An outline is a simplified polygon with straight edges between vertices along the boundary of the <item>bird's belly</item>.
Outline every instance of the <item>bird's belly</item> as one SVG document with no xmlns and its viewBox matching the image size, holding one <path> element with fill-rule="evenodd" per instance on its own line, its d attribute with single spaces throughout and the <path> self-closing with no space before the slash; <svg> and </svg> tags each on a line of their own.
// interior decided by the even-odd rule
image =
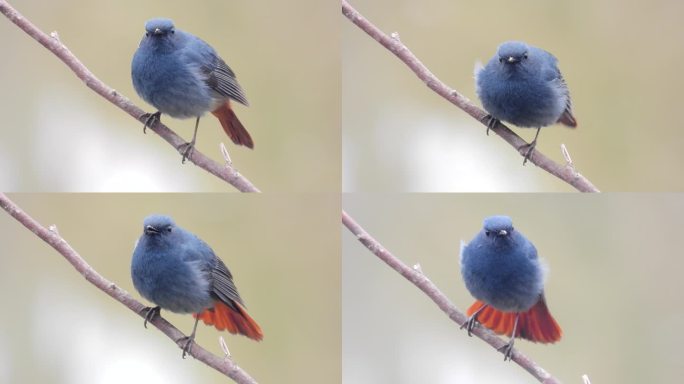
<svg viewBox="0 0 684 384">
<path fill-rule="evenodd" d="M 513 83 L 507 86 L 497 88 L 497 92 L 492 92 L 482 99 L 485 108 L 491 115 L 500 120 L 505 121 L 520 127 L 543 127 L 556 123 L 565 109 L 565 99 L 557 97 L 552 88 L 547 86 L 539 86 L 531 87 L 526 85 Z"/>
<path fill-rule="evenodd" d="M 499 310 L 507 312 L 520 312 L 528 310 L 537 302 L 543 289 L 543 280 L 541 271 L 538 266 L 530 263 L 523 259 L 514 260 L 507 262 L 495 257 L 477 257 L 476 261 L 468 265 L 468 272 L 463 275 L 467 287 L 473 296 Z"/>
<path fill-rule="evenodd" d="M 153 266 L 143 265 L 135 265 L 132 276 L 135 288 L 147 299 L 164 309 L 179 313 L 198 313 L 205 309 L 213 306 L 213 300 L 209 292 L 208 282 L 198 278 L 196 273 L 182 265 L 171 266 L 167 264 L 163 268 L 157 264 Z"/>
<path fill-rule="evenodd" d="M 205 84 L 203 80 L 186 70 L 181 70 L 171 66 L 146 65 L 133 74 L 133 81 L 135 89 L 142 98 L 163 113 L 175 118 L 187 118 L 198 117 L 211 110 L 215 103 L 209 87 Z"/>
</svg>

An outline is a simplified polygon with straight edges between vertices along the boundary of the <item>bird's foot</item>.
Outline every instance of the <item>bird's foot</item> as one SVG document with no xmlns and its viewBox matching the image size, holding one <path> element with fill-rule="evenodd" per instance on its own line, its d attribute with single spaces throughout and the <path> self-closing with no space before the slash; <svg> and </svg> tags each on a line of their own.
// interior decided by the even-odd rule
<svg viewBox="0 0 684 384">
<path fill-rule="evenodd" d="M 191 154 L 194 149 L 195 144 L 194 140 L 190 142 L 186 143 L 178 147 L 179 152 L 183 153 L 182 154 L 182 163 L 184 164 L 186 160 Z"/>
<path fill-rule="evenodd" d="M 144 135 L 146 132 L 146 128 L 151 126 L 155 121 L 160 121 L 161 111 L 159 111 L 155 113 L 146 113 L 141 116 L 140 119 L 145 119 L 144 124 L 143 131 Z"/>
<path fill-rule="evenodd" d="M 492 116 L 493 115 L 487 114 L 489 115 L 484 116 L 481 121 L 487 126 L 486 134 L 487 136 L 489 135 L 489 131 L 495 127 L 500 121 Z"/>
<path fill-rule="evenodd" d="M 467 321 L 460 326 L 460 329 L 466 328 L 468 336 L 471 337 L 472 335 L 472 331 L 476 325 L 477 323 L 477 318 L 476 320 L 477 313 L 470 316 Z"/>
<path fill-rule="evenodd" d="M 184 360 L 186 356 L 186 355 L 190 353 L 190 349 L 192 344 L 194 341 L 194 336 L 186 336 L 178 340 L 180 342 L 184 340 L 185 340 L 183 348 L 182 357 Z"/>
<path fill-rule="evenodd" d="M 513 337 L 508 343 L 501 347 L 497 349 L 498 351 L 503 353 L 504 355 L 504 361 L 511 360 L 514 344 L 515 339 Z"/>
<path fill-rule="evenodd" d="M 145 329 L 147 326 L 148 321 L 152 321 L 155 317 L 159 315 L 161 310 L 160 306 L 155 306 L 157 307 L 147 307 L 143 310 L 146 310 L 147 312 L 145 316 L 144 325 Z"/>
<path fill-rule="evenodd" d="M 534 140 L 534 141 L 528 144 L 523 145 L 520 149 L 521 150 L 527 147 L 527 151 L 525 153 L 523 162 L 523 166 L 526 165 L 526 164 L 530 157 L 533 151 L 536 147 L 536 140 Z"/>
</svg>

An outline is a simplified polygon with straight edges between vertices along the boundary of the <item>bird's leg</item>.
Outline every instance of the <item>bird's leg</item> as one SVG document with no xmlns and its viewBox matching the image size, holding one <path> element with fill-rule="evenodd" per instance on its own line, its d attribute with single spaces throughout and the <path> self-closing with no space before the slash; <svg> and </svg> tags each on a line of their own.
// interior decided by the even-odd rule
<svg viewBox="0 0 684 384">
<path fill-rule="evenodd" d="M 517 313 L 515 318 L 513 332 L 510 341 L 506 344 L 497 350 L 499 351 L 503 353 L 504 353 L 504 361 L 509 360 L 511 360 L 511 357 L 513 349 L 515 338 L 516 336 L 519 317 L 519 314 Z"/>
<path fill-rule="evenodd" d="M 182 358 L 185 359 L 185 357 L 189 352 L 190 347 L 194 340 L 199 319 L 199 315 L 196 319 L 191 335 L 189 336 L 184 337 L 179 340 L 180 341 L 185 339 L 186 340 L 185 344 L 183 348 Z"/>
<path fill-rule="evenodd" d="M 146 113 L 141 116 L 141 118 L 145 118 L 145 119 L 143 130 L 144 135 L 146 132 L 146 128 L 151 126 L 154 122 L 155 120 L 160 121 L 161 111 L 157 111 L 156 113 Z"/>
<path fill-rule="evenodd" d="M 534 140 L 531 143 L 524 145 L 528 147 L 528 149 L 526 153 L 524 159 L 523 164 L 524 166 L 529 159 L 529 158 L 532 152 L 535 148 L 536 146 L 537 140 L 541 127 L 538 127 Z"/>
<path fill-rule="evenodd" d="M 160 306 L 155 306 L 157 307 L 146 307 L 145 309 L 147 312 L 145 316 L 144 327 L 147 328 L 147 325 L 148 321 L 152 321 L 155 317 L 159 315 L 161 310 Z"/>
<path fill-rule="evenodd" d="M 486 134 L 488 137 L 490 129 L 493 129 L 499 122 L 499 120 L 493 117 L 493 116 L 489 114 L 485 116 L 484 116 L 482 120 L 482 122 L 486 124 L 487 127 Z"/>
<path fill-rule="evenodd" d="M 182 147 L 186 147 L 184 148 L 182 153 L 183 155 L 182 159 L 182 163 L 184 163 L 191 153 L 194 148 L 196 140 L 196 136 L 198 131 L 198 126 L 200 118 L 199 115 L 197 118 L 195 127 L 192 140 L 188 143 L 183 144 L 179 149 L 180 151 Z"/>
<path fill-rule="evenodd" d="M 474 328 L 474 327 L 477 322 L 477 316 L 481 311 L 487 307 L 487 304 L 484 304 L 484 305 L 475 311 L 468 319 L 465 323 L 461 325 L 460 329 L 466 328 L 468 333 L 468 336 L 471 336 L 471 333 Z"/>
</svg>

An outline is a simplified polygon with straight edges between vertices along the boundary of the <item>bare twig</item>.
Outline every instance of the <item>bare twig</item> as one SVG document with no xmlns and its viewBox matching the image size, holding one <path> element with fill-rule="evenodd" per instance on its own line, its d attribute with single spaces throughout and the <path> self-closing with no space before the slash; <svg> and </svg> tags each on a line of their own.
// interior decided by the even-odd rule
<svg viewBox="0 0 684 384">
<path fill-rule="evenodd" d="M 342 0 L 342 12 L 348 19 L 391 52 L 407 65 L 428 87 L 447 100 L 461 109 L 486 126 L 486 119 L 487 113 L 475 105 L 467 98 L 438 79 L 399 39 L 398 33 L 394 32 L 392 36 L 388 36 L 351 6 L 346 0 Z M 560 165 L 544 155 L 535 148 L 528 160 L 582 192 L 600 192 L 587 178 L 583 176 L 572 167 Z M 492 130 L 512 146 L 524 157 L 528 149 L 526 142 L 502 123 L 498 123 Z"/>
<path fill-rule="evenodd" d="M 147 312 L 144 305 L 133 298 L 130 294 L 102 276 L 89 265 L 58 233 L 56 228 L 53 224 L 49 229 L 43 226 L 22 210 L 4 194 L 0 193 L 0 206 L 9 214 L 29 230 L 56 250 L 80 273 L 84 276 L 86 280 L 140 316 L 144 318 Z M 230 359 L 223 359 L 211 353 L 194 342 L 189 351 L 190 355 L 241 384 L 256 384 L 255 380 Z M 155 316 L 150 322 L 177 344 L 181 348 L 185 346 L 184 334 L 160 316 Z"/>
<path fill-rule="evenodd" d="M 145 123 L 146 118 L 145 111 L 136 106 L 127 98 L 120 94 L 100 80 L 59 40 L 58 34 L 54 31 L 50 36 L 44 33 L 16 10 L 5 0 L 0 0 L 0 11 L 12 22 L 55 55 L 69 67 L 87 86 L 110 102 L 123 110 L 140 122 Z M 242 192 L 260 192 L 252 183 L 229 165 L 221 165 L 195 149 L 191 153 L 188 159 L 197 166 L 230 184 Z M 175 148 L 179 153 L 183 153 L 185 141 L 156 118 L 150 128 Z"/>
<path fill-rule="evenodd" d="M 561 144 L 561 152 L 565 160 L 568 167 L 572 167 L 574 170 L 574 166 L 571 157 L 567 148 L 565 144 Z"/>
<path fill-rule="evenodd" d="M 461 327 L 467 321 L 467 317 L 453 304 L 449 300 L 426 276 L 419 268 L 411 268 L 387 250 L 376 240 L 370 235 L 344 211 L 342 211 L 342 223 L 363 245 L 384 262 L 412 283 L 422 291 L 451 319 Z M 511 361 L 514 361 L 541 382 L 547 384 L 560 383 L 560 381 L 552 376 L 535 362 L 514 348 Z M 496 349 L 500 349 L 506 342 L 484 327 L 476 327 L 472 333 Z"/>
</svg>

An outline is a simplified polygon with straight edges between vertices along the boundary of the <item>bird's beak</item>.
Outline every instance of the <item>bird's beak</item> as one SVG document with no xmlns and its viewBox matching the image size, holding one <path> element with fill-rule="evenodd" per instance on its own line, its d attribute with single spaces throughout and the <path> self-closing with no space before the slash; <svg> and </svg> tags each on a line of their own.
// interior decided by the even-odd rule
<svg viewBox="0 0 684 384">
<path fill-rule="evenodd" d="M 162 30 L 160 28 L 156 28 L 153 33 L 153 34 L 157 35 L 162 34 Z"/>
<path fill-rule="evenodd" d="M 516 57 L 510 56 L 506 58 L 506 61 L 509 63 L 515 63 L 519 61 Z"/>
<path fill-rule="evenodd" d="M 145 227 L 144 232 L 146 234 L 158 234 L 159 232 L 160 231 L 156 228 L 150 225 L 149 225 Z"/>
<path fill-rule="evenodd" d="M 509 233 L 505 230 L 500 230 L 498 233 L 499 236 L 505 236 Z"/>
</svg>

